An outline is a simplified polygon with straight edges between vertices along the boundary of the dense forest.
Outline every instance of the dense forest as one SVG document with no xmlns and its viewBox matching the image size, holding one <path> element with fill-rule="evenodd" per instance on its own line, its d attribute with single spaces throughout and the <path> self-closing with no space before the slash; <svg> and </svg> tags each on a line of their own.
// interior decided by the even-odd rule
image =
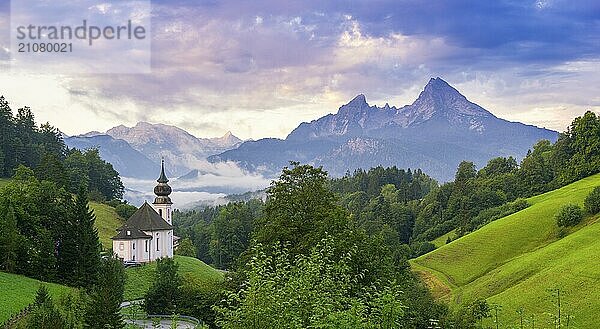
<svg viewBox="0 0 600 329">
<path fill-rule="evenodd" d="M 21 274 L 47 281 L 59 282 L 74 286 L 89 287 L 94 283 L 99 262 L 100 246 L 94 223 L 95 218 L 88 208 L 88 200 L 118 200 L 122 197 L 123 185 L 118 174 L 111 165 L 100 158 L 97 150 L 85 150 L 69 149 L 65 146 L 59 131 L 48 124 L 36 125 L 31 109 L 26 107 L 18 110 L 15 117 L 6 99 L 0 96 L 0 173 L 4 176 L 13 178 L 0 192 L 0 270 Z"/>
</svg>

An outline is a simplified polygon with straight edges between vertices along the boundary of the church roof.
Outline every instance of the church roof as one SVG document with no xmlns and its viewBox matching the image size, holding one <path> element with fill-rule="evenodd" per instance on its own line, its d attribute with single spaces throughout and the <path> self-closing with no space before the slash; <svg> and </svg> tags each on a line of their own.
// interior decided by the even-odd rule
<svg viewBox="0 0 600 329">
<path fill-rule="evenodd" d="M 152 236 L 148 235 L 142 231 L 134 227 L 130 227 L 125 224 L 119 229 L 119 233 L 115 236 L 110 239 L 117 240 L 142 239 L 152 239 Z"/>
<path fill-rule="evenodd" d="M 168 223 L 146 202 L 144 203 L 126 222 L 119 230 L 123 231 L 121 230 L 128 228 L 133 228 L 142 231 L 171 230 L 174 227 Z"/>
</svg>

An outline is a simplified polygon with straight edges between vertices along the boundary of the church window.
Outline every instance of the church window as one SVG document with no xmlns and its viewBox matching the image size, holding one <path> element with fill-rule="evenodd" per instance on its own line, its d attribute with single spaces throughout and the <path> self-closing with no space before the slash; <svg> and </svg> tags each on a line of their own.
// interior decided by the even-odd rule
<svg viewBox="0 0 600 329">
<path fill-rule="evenodd" d="M 135 241 L 132 245 L 133 250 L 135 250 Z"/>
<path fill-rule="evenodd" d="M 162 213 L 163 215 L 162 210 L 162 209 L 159 209 L 159 214 L 162 218 Z"/>
<path fill-rule="evenodd" d="M 119 245 L 119 250 L 122 251 L 124 250 L 124 244 L 122 241 Z"/>
<path fill-rule="evenodd" d="M 157 236 L 156 241 L 156 247 L 157 249 L 155 250 L 159 251 L 159 239 Z"/>
<path fill-rule="evenodd" d="M 145 240 L 145 252 L 149 252 L 148 251 L 149 240 Z"/>
</svg>

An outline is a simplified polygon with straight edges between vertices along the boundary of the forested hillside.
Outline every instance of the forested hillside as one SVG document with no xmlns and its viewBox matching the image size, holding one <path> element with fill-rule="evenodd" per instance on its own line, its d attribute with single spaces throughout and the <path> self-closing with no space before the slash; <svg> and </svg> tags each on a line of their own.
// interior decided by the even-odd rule
<svg viewBox="0 0 600 329">
<path fill-rule="evenodd" d="M 123 186 L 118 173 L 98 155 L 98 151 L 93 149 L 82 151 L 65 147 L 61 133 L 49 124 L 36 125 L 31 109 L 25 107 L 17 110 L 16 116 L 5 99 L 0 96 L 0 270 L 8 285 L 18 288 L 21 283 L 26 284 L 23 291 L 14 290 L 14 296 L 3 294 L 2 299 L 9 303 L 7 309 L 18 311 L 27 304 L 32 306 L 23 321 L 23 326 L 29 328 L 78 328 L 84 325 L 122 327 L 123 323 L 119 313 L 119 305 L 122 300 L 125 278 L 121 262 L 110 255 L 101 259 L 102 246 L 99 239 L 95 216 L 88 206 L 90 200 L 122 204 Z M 79 292 L 62 296 L 50 295 L 46 285 L 32 286 L 32 278 L 75 288 L 81 288 Z M 103 236 L 116 227 L 101 227 Z M 58 285 L 49 285 L 55 292 Z"/>
<path fill-rule="evenodd" d="M 368 171 L 358 170 L 343 177 L 329 180 L 327 184 L 338 197 L 337 202 L 353 215 L 356 221 L 369 232 L 374 234 L 383 229 L 396 234 L 395 238 L 409 256 L 415 256 L 431 250 L 435 247 L 427 242 L 452 231 L 456 233 L 447 236 L 446 241 L 452 240 L 495 220 L 526 208 L 528 204 L 524 199 L 565 185 L 599 171 L 600 139 L 600 121 L 593 112 L 588 112 L 582 117 L 575 119 L 567 131 L 561 134 L 555 145 L 546 140 L 536 143 L 520 164 L 513 158 L 495 158 L 490 160 L 486 166 L 478 170 L 472 162 L 464 161 L 458 167 L 454 181 L 440 185 L 434 180 L 419 170 L 412 171 L 395 168 L 374 168 Z M 217 207 L 211 207 L 186 213 L 176 212 L 175 219 L 177 234 L 190 238 L 196 249 L 196 256 L 208 263 L 228 269 L 249 245 L 256 220 L 261 217 L 264 205 L 259 199 Z"/>
</svg>

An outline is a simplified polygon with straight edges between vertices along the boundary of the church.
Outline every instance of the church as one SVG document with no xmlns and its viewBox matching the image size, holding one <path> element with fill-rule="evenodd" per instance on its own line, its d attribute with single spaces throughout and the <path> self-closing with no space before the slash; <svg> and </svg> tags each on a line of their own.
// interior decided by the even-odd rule
<svg viewBox="0 0 600 329">
<path fill-rule="evenodd" d="M 150 262 L 163 257 L 173 257 L 174 244 L 178 238 L 173 235 L 172 216 L 172 203 L 169 196 L 172 191 L 164 171 L 164 159 L 161 163 L 161 171 L 160 176 L 157 181 L 158 183 L 154 189 L 155 199 L 151 206 L 146 202 L 117 230 L 118 234 L 111 238 L 113 241 L 113 252 L 121 259 L 125 262 L 132 262 L 139 263 Z"/>
</svg>

